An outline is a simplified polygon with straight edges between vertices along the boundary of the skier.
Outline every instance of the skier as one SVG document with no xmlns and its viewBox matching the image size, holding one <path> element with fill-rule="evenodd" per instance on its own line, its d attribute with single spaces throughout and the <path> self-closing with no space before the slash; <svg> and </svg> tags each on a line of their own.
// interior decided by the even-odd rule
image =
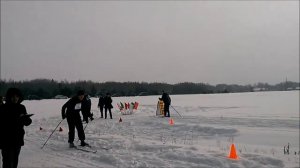
<svg viewBox="0 0 300 168">
<path fill-rule="evenodd" d="M 106 93 L 106 95 L 104 99 L 105 113 L 105 120 L 107 117 L 107 109 L 109 111 L 110 117 L 112 120 L 112 116 L 111 109 L 113 108 L 112 103 L 111 94 L 110 93 Z"/>
<path fill-rule="evenodd" d="M 69 134 L 68 132 L 69 137 L 68 141 L 69 145 L 71 148 L 75 147 L 74 143 L 73 143 L 75 136 L 75 127 L 77 130 L 78 135 L 80 142 L 81 140 L 81 146 L 89 146 L 85 141 L 85 134 L 83 129 L 83 125 L 82 125 L 80 113 L 82 102 L 84 98 L 84 92 L 83 90 L 79 90 L 77 93 L 77 95 L 68 100 L 62 107 L 61 113 L 62 115 L 62 119 L 68 118 L 67 119 L 67 121 L 69 129 Z"/>
<path fill-rule="evenodd" d="M 1 134 L 0 143 L 0 147 L 2 155 L 2 168 L 16 168 L 18 165 L 19 156 L 22 146 L 24 146 L 24 135 L 25 133 L 24 126 L 29 126 L 32 122 L 32 121 L 27 113 L 25 106 L 20 103 L 24 100 L 22 94 L 20 90 L 16 88 L 8 88 L 6 95 L 6 103 L 0 107 L 0 136 Z"/>
<path fill-rule="evenodd" d="M 100 94 L 98 105 L 99 110 L 100 108 L 101 118 L 103 118 L 103 114 L 104 102 L 104 97 L 101 95 Z"/>
<path fill-rule="evenodd" d="M 171 103 L 171 99 L 168 93 L 167 93 L 163 91 L 162 95 L 162 99 L 164 103 L 164 116 L 166 117 L 170 117 L 169 107 Z"/>
<path fill-rule="evenodd" d="M 91 100 L 89 95 L 85 95 L 83 100 L 82 103 L 82 108 L 81 112 L 82 110 L 83 122 L 84 120 L 87 124 L 89 122 L 88 118 L 90 118 L 91 122 L 94 118 L 93 117 L 93 113 L 91 113 Z"/>
</svg>

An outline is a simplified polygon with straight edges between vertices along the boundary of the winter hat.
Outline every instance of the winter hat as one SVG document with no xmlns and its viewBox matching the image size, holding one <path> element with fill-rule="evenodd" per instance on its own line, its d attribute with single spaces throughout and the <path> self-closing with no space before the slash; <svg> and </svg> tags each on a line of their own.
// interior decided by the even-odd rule
<svg viewBox="0 0 300 168">
<path fill-rule="evenodd" d="M 21 92 L 18 88 L 9 88 L 6 93 L 6 103 L 11 103 L 11 98 L 15 95 L 19 97 L 19 102 L 17 103 L 21 103 L 23 100 L 23 96 Z"/>
<path fill-rule="evenodd" d="M 77 96 L 80 96 L 85 94 L 84 91 L 85 90 L 80 90 L 77 92 Z"/>
</svg>

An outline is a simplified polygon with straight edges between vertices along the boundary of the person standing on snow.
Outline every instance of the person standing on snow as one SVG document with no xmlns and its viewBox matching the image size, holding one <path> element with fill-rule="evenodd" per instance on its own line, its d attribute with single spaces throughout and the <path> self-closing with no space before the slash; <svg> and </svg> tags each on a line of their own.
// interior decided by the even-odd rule
<svg viewBox="0 0 300 168">
<path fill-rule="evenodd" d="M 24 100 L 22 94 L 20 90 L 16 88 L 8 88 L 6 95 L 6 103 L 0 106 L 0 136 L 1 134 L 0 143 L 0 147 L 2 155 L 2 168 L 17 168 L 18 166 L 19 155 L 21 150 L 21 147 L 24 146 L 24 135 L 25 133 L 24 126 L 29 126 L 32 122 L 32 121 L 27 113 L 25 106 L 20 103 Z"/>
<path fill-rule="evenodd" d="M 110 93 L 106 93 L 106 95 L 104 99 L 105 113 L 105 120 L 107 117 L 107 109 L 109 111 L 110 117 L 112 120 L 112 116 L 111 109 L 113 108 L 112 104 L 112 100 L 111 95 Z"/>
<path fill-rule="evenodd" d="M 81 112 L 82 110 L 83 122 L 84 120 L 87 124 L 89 122 L 88 118 L 90 118 L 91 122 L 94 118 L 93 119 L 93 114 L 91 112 L 91 100 L 89 95 L 85 95 L 83 100 L 82 102 L 82 106 L 81 110 L 82 108 Z"/>
<path fill-rule="evenodd" d="M 100 109 L 101 118 L 103 118 L 103 114 L 104 102 L 104 97 L 101 95 L 100 94 L 98 105 L 99 110 Z"/>
<path fill-rule="evenodd" d="M 166 117 L 170 117 L 169 107 L 171 104 L 171 99 L 168 93 L 167 93 L 163 91 L 162 98 L 162 99 L 164 103 L 164 116 Z"/>
<path fill-rule="evenodd" d="M 75 127 L 77 130 L 78 135 L 80 142 L 81 140 L 81 146 L 88 146 L 88 145 L 85 141 L 85 134 L 84 132 L 80 114 L 82 104 L 84 97 L 84 92 L 85 91 L 81 90 L 77 92 L 77 95 L 68 100 L 62 107 L 61 113 L 62 115 L 62 119 L 68 118 L 67 119 L 67 121 L 69 129 L 69 134 L 68 132 L 69 137 L 68 141 L 70 148 L 75 147 L 74 143 L 73 143 L 75 136 Z"/>
</svg>

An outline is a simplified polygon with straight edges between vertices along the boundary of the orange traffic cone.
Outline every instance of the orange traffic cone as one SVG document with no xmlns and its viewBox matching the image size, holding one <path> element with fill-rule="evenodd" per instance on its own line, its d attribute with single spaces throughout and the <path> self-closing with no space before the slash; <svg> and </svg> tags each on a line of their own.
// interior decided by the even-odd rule
<svg viewBox="0 0 300 168">
<path fill-rule="evenodd" d="M 59 131 L 60 132 L 64 131 L 63 130 L 60 126 Z"/>
<path fill-rule="evenodd" d="M 120 116 L 119 122 L 122 122 L 122 120 Z"/>
<path fill-rule="evenodd" d="M 238 160 L 238 156 L 236 151 L 235 146 L 234 144 L 231 144 L 229 156 L 228 154 L 228 158 L 235 160 Z"/>
<path fill-rule="evenodd" d="M 170 126 L 171 125 L 174 125 L 174 120 L 171 118 L 169 121 Z"/>
</svg>

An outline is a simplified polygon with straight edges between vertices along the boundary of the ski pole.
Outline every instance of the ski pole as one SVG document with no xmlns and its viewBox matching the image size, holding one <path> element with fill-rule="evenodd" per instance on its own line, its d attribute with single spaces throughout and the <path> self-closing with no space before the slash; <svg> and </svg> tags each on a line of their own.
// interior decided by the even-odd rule
<svg viewBox="0 0 300 168">
<path fill-rule="evenodd" d="M 85 131 L 86 127 L 87 127 L 88 123 L 87 123 L 84 128 L 83 130 Z"/>
<path fill-rule="evenodd" d="M 182 117 L 178 111 L 172 106 L 170 105 L 179 115 L 181 117 Z"/>
<path fill-rule="evenodd" d="M 64 119 L 62 119 L 58 124 L 54 130 L 52 132 L 46 141 L 41 148 L 42 150 L 43 148 L 46 144 L 52 135 L 61 123 Z"/>
</svg>

